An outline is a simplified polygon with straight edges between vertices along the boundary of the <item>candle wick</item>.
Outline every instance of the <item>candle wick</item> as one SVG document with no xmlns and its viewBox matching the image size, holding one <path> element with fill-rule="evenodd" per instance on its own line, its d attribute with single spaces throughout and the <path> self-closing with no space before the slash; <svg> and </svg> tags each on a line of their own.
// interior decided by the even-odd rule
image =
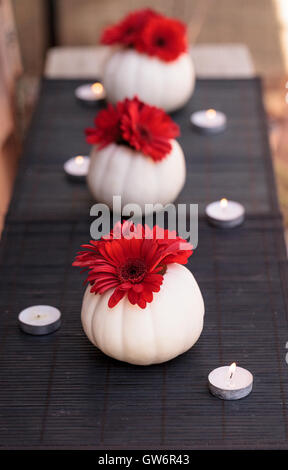
<svg viewBox="0 0 288 470">
<path fill-rule="evenodd" d="M 220 201 L 220 206 L 223 212 L 224 211 L 225 211 L 227 207 L 228 203 L 227 199 L 226 198 L 222 198 Z"/>
<path fill-rule="evenodd" d="M 232 382 L 232 380 L 234 376 L 236 368 L 236 363 L 234 363 L 230 366 L 229 371 L 229 380 L 231 384 Z"/>
</svg>

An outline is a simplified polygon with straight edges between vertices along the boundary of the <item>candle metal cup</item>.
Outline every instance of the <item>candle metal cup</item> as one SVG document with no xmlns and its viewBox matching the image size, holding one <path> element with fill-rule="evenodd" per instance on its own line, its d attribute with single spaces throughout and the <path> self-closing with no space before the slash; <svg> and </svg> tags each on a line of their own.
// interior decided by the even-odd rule
<svg viewBox="0 0 288 470">
<path fill-rule="evenodd" d="M 51 306 L 45 305 L 36 305 L 27 308 L 20 312 L 18 316 L 18 322 L 20 327 L 22 331 L 31 335 L 45 335 L 50 334 L 58 329 L 61 325 L 61 312 L 56 308 Z"/>
<path fill-rule="evenodd" d="M 206 207 L 205 211 L 207 219 L 209 223 L 217 227 L 226 229 L 227 228 L 233 228 L 240 225 L 244 222 L 245 218 L 245 209 L 243 205 L 235 201 L 227 200 L 223 198 L 219 201 L 212 202 Z"/>
<path fill-rule="evenodd" d="M 243 398 L 250 394 L 252 390 L 253 386 L 253 375 L 247 370 L 241 367 L 237 367 L 234 374 L 233 373 L 233 378 L 230 378 L 230 374 L 231 366 L 223 366 L 225 367 L 220 367 L 211 371 L 208 377 L 208 383 L 209 389 L 212 394 L 218 398 L 225 400 L 238 400 Z"/>
<path fill-rule="evenodd" d="M 211 109 L 206 110 L 201 110 L 193 113 L 190 118 L 191 123 L 195 129 L 202 133 L 207 134 L 217 134 L 222 132 L 226 129 L 227 125 L 227 119 L 226 115 L 222 112 Z"/>
<path fill-rule="evenodd" d="M 94 82 L 96 83 L 92 83 L 81 85 L 75 89 L 75 95 L 77 100 L 82 104 L 86 106 L 93 107 L 97 104 L 103 102 L 106 98 L 106 93 L 102 83 L 98 82 Z"/>
</svg>

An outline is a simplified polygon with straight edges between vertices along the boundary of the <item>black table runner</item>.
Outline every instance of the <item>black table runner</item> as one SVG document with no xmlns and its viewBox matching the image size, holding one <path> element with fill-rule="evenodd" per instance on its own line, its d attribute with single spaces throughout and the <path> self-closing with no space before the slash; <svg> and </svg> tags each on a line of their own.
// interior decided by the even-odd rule
<svg viewBox="0 0 288 470">
<path fill-rule="evenodd" d="M 82 275 L 70 265 L 81 243 L 89 240 L 89 212 L 92 201 L 84 184 L 70 182 L 64 176 L 62 165 L 72 155 L 89 153 L 83 137 L 83 128 L 91 124 L 95 111 L 81 106 L 74 99 L 73 90 L 82 81 L 45 80 L 40 99 L 27 141 L 1 244 L 0 287 L 0 447 L 47 448 L 51 447 L 80 448 L 288 448 L 288 378 L 285 357 L 288 350 L 287 267 L 282 225 L 278 208 L 261 97 L 261 89 L 259 80 L 198 80 L 194 97 L 186 108 L 172 117 L 181 125 L 182 135 L 180 141 L 186 154 L 188 173 L 187 182 L 178 202 L 200 203 L 199 245 L 188 264 L 198 282 L 205 301 L 206 313 L 203 333 L 196 345 L 185 354 L 165 364 L 147 367 L 131 366 L 108 358 L 89 343 L 81 328 L 80 313 L 83 292 Z M 223 402 L 210 395 L 207 388 L 207 375 L 211 369 L 235 361 L 254 373 L 254 388 L 251 396 L 236 402 Z M 22 333 L 17 326 L 17 315 L 25 306 L 43 303 L 55 305 L 63 312 L 62 328 L 50 336 L 34 337 Z M 208 226 L 203 215 L 204 205 L 223 196 L 243 202 L 247 210 L 247 218 L 243 226 L 232 230 L 224 231 Z M 221 135 L 209 137 L 192 132 L 189 121 L 191 111 L 211 106 L 225 112 L 228 117 L 228 130 Z"/>
</svg>

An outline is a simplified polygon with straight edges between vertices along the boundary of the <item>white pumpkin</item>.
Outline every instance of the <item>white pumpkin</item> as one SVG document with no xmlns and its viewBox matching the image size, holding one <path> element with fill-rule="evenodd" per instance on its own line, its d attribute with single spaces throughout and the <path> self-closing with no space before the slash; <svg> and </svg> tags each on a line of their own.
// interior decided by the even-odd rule
<svg viewBox="0 0 288 470">
<path fill-rule="evenodd" d="M 203 299 L 197 283 L 190 271 L 182 265 L 176 264 L 170 264 L 167 268 L 162 285 L 159 292 L 153 294 L 153 301 L 147 304 L 146 308 L 142 309 L 137 305 L 132 305 L 126 296 L 113 308 L 108 308 L 108 301 L 113 289 L 101 295 L 90 292 L 90 286 L 88 286 L 83 299 L 81 318 L 84 330 L 90 341 L 104 353 L 116 359 L 138 365 L 148 365 L 167 361 L 183 353 L 192 347 L 198 339 L 203 329 L 204 307 Z"/>
<path fill-rule="evenodd" d="M 195 84 L 195 73 L 192 59 L 188 53 L 183 53 L 176 60 L 169 62 L 165 62 L 155 57 L 140 53 L 133 49 L 123 49 L 114 53 L 107 61 L 104 70 L 104 85 L 107 95 L 108 100 L 115 103 L 126 98 L 133 98 L 136 94 L 139 99 L 147 103 L 161 108 L 168 112 L 173 111 L 184 106 L 189 99 L 193 92 Z"/>
<path fill-rule="evenodd" d="M 90 164 L 87 179 L 88 186 L 95 200 L 106 204 L 113 210 L 113 196 L 121 196 L 122 207 L 129 203 L 138 204 L 141 208 L 141 210 L 144 214 L 145 204 L 153 204 L 160 203 L 164 205 L 173 202 L 177 197 L 185 183 L 186 171 L 185 160 L 183 152 L 180 146 L 176 140 L 171 140 L 172 150 L 163 160 L 156 162 L 151 158 L 126 146 L 113 143 L 99 151 L 96 146 L 92 147 Z"/>
</svg>

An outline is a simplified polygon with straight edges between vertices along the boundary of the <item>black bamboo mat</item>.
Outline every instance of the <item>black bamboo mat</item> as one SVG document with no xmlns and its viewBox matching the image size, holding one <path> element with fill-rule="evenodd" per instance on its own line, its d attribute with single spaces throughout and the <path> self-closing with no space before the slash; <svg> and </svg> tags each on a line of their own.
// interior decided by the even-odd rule
<svg viewBox="0 0 288 470">
<path fill-rule="evenodd" d="M 165 364 L 143 368 L 120 363 L 105 356 L 90 344 L 81 329 L 80 312 L 83 290 L 81 273 L 70 265 L 81 243 L 89 239 L 89 211 L 91 202 L 84 185 L 70 183 L 63 175 L 62 164 L 70 156 L 89 151 L 82 137 L 82 128 L 90 123 L 95 111 L 81 107 L 73 98 L 73 91 L 78 81 L 45 81 L 27 143 L 1 244 L 0 261 L 0 446 L 11 448 L 160 448 L 263 448 L 288 448 L 288 378 L 285 357 L 288 350 L 287 267 L 281 220 L 279 216 L 262 105 L 260 82 L 256 80 L 199 80 L 192 102 L 182 112 L 173 115 L 183 128 L 181 141 L 186 153 L 188 172 L 187 184 L 179 200 L 201 204 L 199 227 L 199 246 L 188 263 L 201 288 L 206 308 L 204 331 L 196 346 L 185 354 Z M 249 369 L 254 375 L 254 387 L 251 396 L 237 402 L 224 402 L 211 396 L 206 388 L 209 370 L 234 361 Z M 59 307 L 63 315 L 62 328 L 50 336 L 34 337 L 22 333 L 17 327 L 17 314 L 24 306 L 46 302 Z M 221 231 L 209 226 L 203 217 L 204 204 L 223 195 L 244 202 L 249 214 L 243 226 L 233 230 Z M 228 132 L 212 137 L 204 137 L 191 131 L 188 120 L 191 110 L 212 106 L 227 113 L 229 124 Z"/>
<path fill-rule="evenodd" d="M 194 95 L 186 107 L 172 116 L 181 127 L 181 136 L 179 140 L 185 153 L 187 164 L 187 181 L 178 201 L 180 203 L 198 203 L 201 214 L 208 202 L 224 197 L 242 202 L 249 214 L 267 214 L 278 211 L 263 111 L 260 83 L 256 80 L 198 80 Z M 68 183 L 62 168 L 65 161 L 76 154 L 88 154 L 90 146 L 85 143 L 83 128 L 92 125 L 97 109 L 82 107 L 74 98 L 74 88 L 84 81 L 66 80 L 45 80 L 43 84 L 41 97 L 26 145 L 13 200 L 8 217 L 12 221 L 45 220 L 78 220 L 86 217 L 92 205 L 92 201 L 84 185 Z M 229 126 L 225 132 L 216 136 L 204 136 L 192 130 L 189 118 L 192 112 L 209 106 L 226 112 Z"/>
</svg>

